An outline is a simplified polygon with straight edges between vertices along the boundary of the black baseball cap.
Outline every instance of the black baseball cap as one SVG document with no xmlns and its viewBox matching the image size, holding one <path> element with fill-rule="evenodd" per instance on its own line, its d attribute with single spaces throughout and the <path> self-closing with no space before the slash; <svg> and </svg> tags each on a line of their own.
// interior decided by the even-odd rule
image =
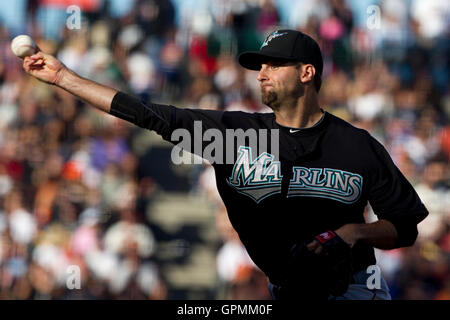
<svg viewBox="0 0 450 320">
<path fill-rule="evenodd" d="M 261 64 L 269 60 L 286 61 L 286 62 L 295 61 L 311 64 L 315 67 L 316 71 L 321 75 L 323 70 L 323 61 L 320 48 L 316 41 L 309 36 L 297 30 L 292 30 L 286 29 L 272 32 L 265 40 L 261 46 L 259 51 L 250 51 L 240 54 L 238 58 L 240 64 L 245 68 L 252 70 L 260 70 Z"/>
</svg>

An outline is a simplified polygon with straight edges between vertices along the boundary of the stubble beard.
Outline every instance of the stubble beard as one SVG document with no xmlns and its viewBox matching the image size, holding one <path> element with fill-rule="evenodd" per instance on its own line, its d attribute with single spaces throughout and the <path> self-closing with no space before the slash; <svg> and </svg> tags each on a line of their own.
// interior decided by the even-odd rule
<svg viewBox="0 0 450 320">
<path fill-rule="evenodd" d="M 268 91 L 268 92 L 263 89 L 261 93 L 262 95 L 262 102 L 269 107 L 274 111 L 278 111 L 279 110 L 281 105 L 279 99 L 278 100 L 278 95 L 277 93 L 272 91 Z"/>
</svg>

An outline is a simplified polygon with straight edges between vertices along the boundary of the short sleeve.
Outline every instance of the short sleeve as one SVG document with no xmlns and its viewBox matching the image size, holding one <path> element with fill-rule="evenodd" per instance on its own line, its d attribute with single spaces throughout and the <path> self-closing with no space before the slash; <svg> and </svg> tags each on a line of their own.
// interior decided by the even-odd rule
<svg viewBox="0 0 450 320">
<path fill-rule="evenodd" d="M 368 200 L 379 219 L 384 219 L 390 221 L 396 229 L 398 234 L 397 247 L 411 246 L 415 241 L 418 234 L 417 225 L 429 214 L 413 187 L 400 171 L 394 163 L 385 148 L 375 139 L 369 135 L 369 142 L 371 150 L 375 160 L 370 173 L 370 182 Z"/>
</svg>

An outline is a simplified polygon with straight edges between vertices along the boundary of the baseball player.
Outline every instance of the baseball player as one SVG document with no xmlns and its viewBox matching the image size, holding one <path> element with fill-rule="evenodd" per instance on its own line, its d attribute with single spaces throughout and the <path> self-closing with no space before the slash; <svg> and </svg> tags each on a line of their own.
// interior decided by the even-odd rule
<svg viewBox="0 0 450 320">
<path fill-rule="evenodd" d="M 272 109 L 274 113 L 249 113 L 228 111 L 184 109 L 158 104 L 145 104 L 130 95 L 80 77 L 52 56 L 40 52 L 24 60 L 24 71 L 40 80 L 62 88 L 99 109 L 144 128 L 156 131 L 163 139 L 173 142 L 172 133 L 177 129 L 185 129 L 194 135 L 195 123 L 200 121 L 202 130 L 215 129 L 222 133 L 229 129 L 265 129 L 267 142 L 277 133 L 277 145 L 279 156 L 275 156 L 275 147 L 269 145 L 263 153 L 253 149 L 247 141 L 234 147 L 231 163 L 213 163 L 218 191 L 227 209 L 230 220 L 253 261 L 268 276 L 270 293 L 274 299 L 391 299 L 386 282 L 381 278 L 378 288 L 369 287 L 367 268 L 376 264 L 373 248 L 390 249 L 413 245 L 417 236 L 417 225 L 428 213 L 412 186 L 394 164 L 384 147 L 368 133 L 323 110 L 318 102 L 323 64 L 320 48 L 311 37 L 295 30 L 277 30 L 269 35 L 258 52 L 245 52 L 239 56 L 239 62 L 243 67 L 258 71 L 257 79 L 261 85 L 262 102 Z M 365 223 L 363 212 L 369 201 L 379 221 L 372 223 Z"/>
</svg>

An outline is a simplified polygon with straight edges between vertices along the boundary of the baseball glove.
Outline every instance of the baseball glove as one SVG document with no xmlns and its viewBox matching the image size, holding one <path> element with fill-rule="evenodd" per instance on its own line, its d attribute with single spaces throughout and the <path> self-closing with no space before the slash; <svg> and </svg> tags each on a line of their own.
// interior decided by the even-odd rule
<svg viewBox="0 0 450 320">
<path fill-rule="evenodd" d="M 353 273 L 351 248 L 346 242 L 333 231 L 328 231 L 318 235 L 314 239 L 318 241 L 323 249 L 320 254 L 316 254 L 312 251 L 309 251 L 306 246 L 311 240 L 301 244 L 297 244 L 292 247 L 290 260 L 286 279 L 289 279 L 284 288 L 290 287 L 303 292 L 307 292 L 307 296 L 312 299 L 327 299 L 329 295 L 336 296 L 340 296 L 346 292 L 351 281 Z M 292 293 L 292 289 L 288 289 L 289 292 Z"/>
</svg>

